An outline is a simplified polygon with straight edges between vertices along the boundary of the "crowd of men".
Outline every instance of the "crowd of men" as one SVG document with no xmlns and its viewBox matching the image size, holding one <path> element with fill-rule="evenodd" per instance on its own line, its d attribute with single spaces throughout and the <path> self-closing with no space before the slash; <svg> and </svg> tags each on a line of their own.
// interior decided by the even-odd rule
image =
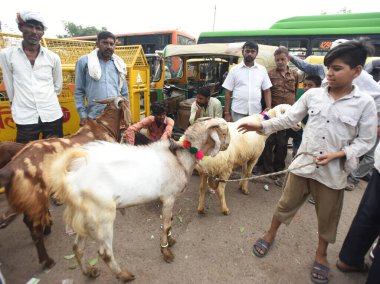
<svg viewBox="0 0 380 284">
<path fill-rule="evenodd" d="M 367 178 L 369 182 L 355 218 L 345 240 L 336 267 L 345 272 L 367 272 L 368 267 L 363 258 L 379 234 L 380 201 L 379 196 L 380 149 L 379 145 L 380 129 L 380 86 L 366 70 L 373 70 L 377 62 L 365 67 L 365 61 L 372 48 L 367 42 L 358 40 L 337 40 L 324 58 L 324 65 L 310 64 L 289 53 L 286 47 L 278 47 L 274 53 L 276 68 L 267 72 L 266 68 L 254 61 L 260 49 L 256 42 L 246 42 L 242 49 L 243 61 L 230 70 L 223 84 L 225 91 L 224 113 L 220 101 L 212 97 L 208 88 L 200 88 L 191 107 L 189 125 L 202 117 L 223 117 L 228 121 L 237 121 L 243 117 L 259 113 L 265 117 L 265 111 L 280 104 L 293 105 L 289 113 L 284 116 L 258 124 L 250 123 L 240 125 L 240 131 L 257 131 L 269 135 L 258 169 L 264 173 L 274 173 L 285 169 L 285 161 L 288 151 L 288 139 L 292 136 L 294 165 L 315 160 L 315 166 L 295 171 L 285 176 L 275 176 L 275 183 L 283 188 L 283 194 L 278 204 L 268 231 L 252 246 L 255 256 L 263 257 L 267 254 L 281 224 L 289 224 L 303 202 L 311 196 L 317 211 L 319 240 L 310 276 L 314 283 L 327 283 L 329 279 L 329 267 L 327 261 L 327 248 L 329 243 L 334 243 L 342 207 L 344 189 L 353 190 L 362 178 Z M 4 48 L 0 54 L 0 62 L 7 93 L 11 106 L 12 116 L 17 128 L 16 142 L 26 143 L 40 138 L 63 137 L 63 116 L 58 99 L 62 86 L 62 70 L 60 57 L 40 44 L 47 26 L 40 14 L 32 11 L 17 13 L 18 27 L 24 37 L 21 45 Z M 84 126 L 90 119 L 96 119 L 105 107 L 93 101 L 118 96 L 128 97 L 128 89 L 126 81 L 126 66 L 122 59 L 115 54 L 116 36 L 106 30 L 98 33 L 95 50 L 77 60 L 75 71 L 75 103 L 80 119 L 80 125 Z M 126 141 L 131 144 L 146 144 L 162 139 L 168 139 L 172 136 L 174 120 L 166 116 L 165 104 L 155 102 L 152 106 L 152 114 L 126 129 Z M 375 283 L 380 277 L 379 250 L 377 246 L 374 252 L 374 260 L 368 276 L 368 283 Z M 308 75 L 303 81 L 304 94 L 296 101 L 300 79 L 299 73 L 289 67 L 289 61 Z M 295 133 L 287 129 L 302 120 L 305 126 L 303 132 Z M 139 132 L 144 128 L 148 130 L 145 136 Z"/>
</svg>

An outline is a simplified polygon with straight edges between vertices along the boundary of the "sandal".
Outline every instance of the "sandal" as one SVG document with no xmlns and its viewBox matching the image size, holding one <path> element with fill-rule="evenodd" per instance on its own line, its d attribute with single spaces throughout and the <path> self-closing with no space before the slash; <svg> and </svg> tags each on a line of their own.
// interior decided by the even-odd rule
<svg viewBox="0 0 380 284">
<path fill-rule="evenodd" d="M 315 261 L 314 263 L 310 274 L 312 282 L 319 284 L 324 284 L 329 282 L 329 278 L 328 277 L 330 268 L 326 266 Z"/>
<path fill-rule="evenodd" d="M 268 252 L 270 248 L 273 241 L 272 242 L 268 242 L 265 240 L 261 238 L 256 241 L 256 242 L 253 246 L 253 253 L 258 257 L 264 257 Z M 262 253 L 259 251 L 260 249 L 262 252 Z"/>
<path fill-rule="evenodd" d="M 362 263 L 364 264 L 360 267 L 352 266 L 348 265 L 342 261 L 338 259 L 336 263 L 336 267 L 339 268 L 337 269 L 344 273 L 356 272 L 360 273 L 364 273 L 369 271 L 369 265 L 366 263 Z"/>
</svg>

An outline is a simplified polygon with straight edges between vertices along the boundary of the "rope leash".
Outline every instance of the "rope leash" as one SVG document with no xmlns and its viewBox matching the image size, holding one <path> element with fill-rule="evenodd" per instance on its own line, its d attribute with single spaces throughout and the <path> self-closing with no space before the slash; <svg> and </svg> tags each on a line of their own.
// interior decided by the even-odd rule
<svg viewBox="0 0 380 284">
<path fill-rule="evenodd" d="M 212 177 L 208 175 L 211 178 L 215 180 L 213 181 L 220 182 L 235 182 L 247 180 L 251 180 L 268 177 L 280 175 L 287 173 L 293 170 L 299 169 L 317 163 L 314 161 L 312 162 L 292 168 L 288 168 L 288 169 L 272 173 L 256 176 L 246 177 L 248 178 L 232 179 L 226 179 L 228 180 L 217 178 L 219 177 Z M 303 154 L 303 155 L 307 155 L 311 156 L 315 158 L 317 156 L 315 155 L 310 153 L 304 152 L 302 152 L 298 154 L 292 159 L 294 160 L 299 156 Z"/>
</svg>

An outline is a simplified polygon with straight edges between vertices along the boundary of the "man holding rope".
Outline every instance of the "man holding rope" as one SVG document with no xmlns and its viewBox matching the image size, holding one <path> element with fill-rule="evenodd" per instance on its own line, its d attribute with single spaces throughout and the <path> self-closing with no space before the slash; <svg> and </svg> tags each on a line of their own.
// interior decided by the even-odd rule
<svg viewBox="0 0 380 284">
<path fill-rule="evenodd" d="M 327 76 L 328 86 L 324 88 L 313 88 L 306 92 L 292 107 L 285 115 L 259 123 L 254 122 L 242 123 L 238 128 L 240 132 L 255 131 L 260 131 L 266 134 L 291 127 L 308 115 L 309 119 L 304 131 L 299 153 L 305 153 L 309 155 L 299 155 L 290 166 L 293 170 L 287 175 L 283 192 L 273 216 L 270 228 L 263 237 L 257 240 L 253 247 L 254 254 L 259 257 L 264 257 L 270 248 L 282 223 L 289 224 L 298 210 L 311 193 L 316 203 L 316 210 L 318 222 L 318 232 L 319 236 L 315 259 L 311 272 L 311 280 L 315 283 L 329 283 L 329 269 L 327 259 L 327 248 L 329 243 L 334 243 L 336 239 L 337 228 L 342 209 L 344 190 L 347 183 L 347 175 L 357 167 L 359 157 L 371 149 L 375 142 L 377 129 L 377 114 L 375 102 L 372 97 L 351 83 L 355 78 L 359 76 L 371 47 L 362 41 L 348 41 L 328 51 L 324 59 L 324 64 L 328 67 Z M 313 161 L 315 155 L 315 164 L 299 167 Z"/>
</svg>

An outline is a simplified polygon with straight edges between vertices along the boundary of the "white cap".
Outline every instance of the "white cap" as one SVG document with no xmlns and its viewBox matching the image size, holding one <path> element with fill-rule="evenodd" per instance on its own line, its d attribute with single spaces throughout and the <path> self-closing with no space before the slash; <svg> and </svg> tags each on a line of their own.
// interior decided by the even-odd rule
<svg viewBox="0 0 380 284">
<path fill-rule="evenodd" d="M 47 26 L 42 16 L 39 12 L 29 11 L 22 11 L 16 14 L 16 23 L 18 24 L 22 24 L 26 22 L 26 21 L 33 20 L 40 22 L 41 22 L 44 28 L 44 30 L 47 30 Z"/>
<path fill-rule="evenodd" d="M 349 41 L 346 39 L 338 39 L 333 42 L 332 43 L 330 49 L 332 49 L 339 45 L 339 44 Z"/>
</svg>

